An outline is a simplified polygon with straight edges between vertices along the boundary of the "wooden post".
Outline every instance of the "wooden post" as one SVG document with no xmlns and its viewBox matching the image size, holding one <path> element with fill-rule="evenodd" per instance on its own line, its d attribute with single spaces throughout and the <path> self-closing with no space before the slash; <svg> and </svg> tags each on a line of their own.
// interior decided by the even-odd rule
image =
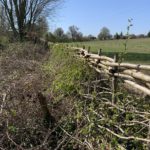
<svg viewBox="0 0 150 150">
<path fill-rule="evenodd" d="M 83 45 L 83 49 L 85 49 L 85 45 Z"/>
<path fill-rule="evenodd" d="M 112 76 L 113 74 L 112 79 L 112 102 L 113 104 L 116 103 L 116 99 L 117 101 L 116 97 L 117 85 L 117 77 L 113 75 L 115 74 L 113 73 L 116 73 L 118 69 L 118 67 L 113 67 L 112 72 Z M 115 54 L 114 58 L 114 62 L 118 62 L 118 54 Z"/>
<path fill-rule="evenodd" d="M 88 53 L 90 53 L 91 47 L 89 45 L 88 49 Z"/>
<path fill-rule="evenodd" d="M 102 53 L 102 49 L 101 48 L 98 52 L 98 54 L 100 57 Z"/>
<path fill-rule="evenodd" d="M 99 49 L 98 51 L 98 55 L 101 56 L 102 52 L 102 49 Z M 100 63 L 100 59 L 98 59 L 97 62 L 98 65 Z"/>
</svg>

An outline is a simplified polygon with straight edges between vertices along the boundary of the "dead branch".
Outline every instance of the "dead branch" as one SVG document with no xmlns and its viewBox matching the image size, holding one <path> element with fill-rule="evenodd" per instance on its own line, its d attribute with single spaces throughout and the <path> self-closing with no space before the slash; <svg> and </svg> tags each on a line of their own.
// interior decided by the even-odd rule
<svg viewBox="0 0 150 150">
<path fill-rule="evenodd" d="M 1 115 L 5 104 L 6 96 L 7 96 L 5 92 L 3 95 L 1 107 L 0 112 Z"/>
<path fill-rule="evenodd" d="M 64 129 L 61 127 L 60 127 L 63 132 L 74 140 L 78 142 L 80 144 L 84 146 L 86 144 L 84 143 L 78 139 L 74 137 L 70 134 Z"/>
<path fill-rule="evenodd" d="M 142 81 L 150 82 L 150 76 L 148 75 L 143 74 L 142 72 L 138 72 L 135 70 L 124 70 L 123 73 L 131 76 L 137 79 L 144 80 Z"/>
<path fill-rule="evenodd" d="M 118 67 L 123 67 L 131 69 L 142 70 L 150 70 L 150 66 L 148 65 L 132 64 L 128 63 L 118 63 L 110 62 L 112 63 L 108 62 L 100 62 L 103 64 L 108 66 L 115 67 L 115 66 Z"/>
<path fill-rule="evenodd" d="M 101 129 L 104 129 L 113 135 L 121 139 L 126 140 L 135 140 L 145 142 L 150 142 L 150 139 L 142 138 L 131 136 L 127 137 L 122 135 L 120 135 L 107 128 L 100 125 L 97 126 Z"/>
<path fill-rule="evenodd" d="M 6 131 L 6 135 L 10 142 L 11 142 L 20 150 L 24 150 L 24 148 L 20 145 L 17 144 L 10 136 L 8 130 Z M 7 119 L 6 126 L 7 124 L 7 130 L 9 126 L 8 124 L 8 120 Z"/>
<path fill-rule="evenodd" d="M 147 88 L 137 84 L 137 83 L 127 80 L 124 80 L 124 82 L 136 89 L 137 89 L 150 96 L 150 90 Z"/>
</svg>

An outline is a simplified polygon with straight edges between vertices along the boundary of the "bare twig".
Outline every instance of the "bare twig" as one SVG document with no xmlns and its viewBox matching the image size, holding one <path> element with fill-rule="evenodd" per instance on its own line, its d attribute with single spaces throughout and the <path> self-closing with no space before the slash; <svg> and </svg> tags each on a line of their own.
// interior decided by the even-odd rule
<svg viewBox="0 0 150 150">
<path fill-rule="evenodd" d="M 131 136 L 127 137 L 122 135 L 120 135 L 109 129 L 100 125 L 98 125 L 99 128 L 104 129 L 113 135 L 121 139 L 126 140 L 135 140 L 145 142 L 150 142 L 150 139 L 142 138 Z"/>
<path fill-rule="evenodd" d="M 79 143 L 79 144 L 84 145 L 86 144 L 84 143 L 78 139 L 74 137 L 70 134 L 64 129 L 61 127 L 60 127 L 63 132 L 70 137 Z"/>
<path fill-rule="evenodd" d="M 20 149 L 18 150 L 24 150 L 24 148 L 20 145 L 17 144 L 10 136 L 7 130 L 6 134 L 8 139 L 18 148 Z"/>
<path fill-rule="evenodd" d="M 5 104 L 6 96 L 7 96 L 5 92 L 3 95 L 3 97 L 2 102 L 0 110 L 0 113 L 1 115 Z"/>
</svg>

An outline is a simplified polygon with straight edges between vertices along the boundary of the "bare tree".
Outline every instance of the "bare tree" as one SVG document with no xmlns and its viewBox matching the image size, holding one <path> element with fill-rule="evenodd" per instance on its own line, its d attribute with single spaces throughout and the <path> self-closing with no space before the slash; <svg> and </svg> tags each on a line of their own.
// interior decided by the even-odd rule
<svg viewBox="0 0 150 150">
<path fill-rule="evenodd" d="M 44 14 L 50 15 L 51 13 L 54 9 L 56 5 L 60 0 L 0 0 L 0 2 L 3 6 L 5 9 L 6 15 L 12 30 L 14 34 L 14 36 L 19 36 L 20 40 L 22 40 L 25 31 L 31 31 L 33 26 L 38 19 L 40 17 Z"/>
<path fill-rule="evenodd" d="M 79 28 L 73 25 L 74 26 L 70 26 L 69 29 L 68 33 L 72 40 L 74 41 L 81 40 L 83 36 L 83 35 L 80 31 L 79 33 Z"/>
<path fill-rule="evenodd" d="M 64 30 L 61 28 L 57 28 L 54 32 L 54 36 L 57 36 L 55 37 L 60 38 L 64 36 Z"/>
<path fill-rule="evenodd" d="M 6 32 L 9 28 L 8 23 L 6 18 L 6 14 L 3 6 L 1 4 L 0 7 L 0 34 L 2 35 L 6 33 Z"/>
<path fill-rule="evenodd" d="M 48 31 L 48 23 L 46 19 L 46 17 L 42 17 L 38 18 L 38 19 L 36 23 L 34 31 L 39 35 L 37 36 L 43 37 Z"/>
<path fill-rule="evenodd" d="M 111 37 L 110 31 L 107 27 L 103 27 L 98 35 L 98 39 L 103 40 L 110 39 Z"/>
</svg>

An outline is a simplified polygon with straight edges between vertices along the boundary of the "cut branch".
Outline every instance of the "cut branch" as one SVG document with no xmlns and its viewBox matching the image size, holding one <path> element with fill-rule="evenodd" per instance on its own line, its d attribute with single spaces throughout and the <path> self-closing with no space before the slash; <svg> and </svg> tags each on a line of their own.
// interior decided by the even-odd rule
<svg viewBox="0 0 150 150">
<path fill-rule="evenodd" d="M 137 83 L 127 80 L 124 80 L 124 82 L 136 89 L 137 89 L 150 96 L 150 89 L 147 88 L 137 84 Z"/>
<path fill-rule="evenodd" d="M 145 142 L 150 142 L 150 139 L 142 138 L 131 136 L 127 137 L 122 135 L 120 135 L 109 129 L 100 125 L 98 125 L 99 128 L 104 129 L 113 135 L 121 139 L 126 140 L 135 140 Z"/>
</svg>

